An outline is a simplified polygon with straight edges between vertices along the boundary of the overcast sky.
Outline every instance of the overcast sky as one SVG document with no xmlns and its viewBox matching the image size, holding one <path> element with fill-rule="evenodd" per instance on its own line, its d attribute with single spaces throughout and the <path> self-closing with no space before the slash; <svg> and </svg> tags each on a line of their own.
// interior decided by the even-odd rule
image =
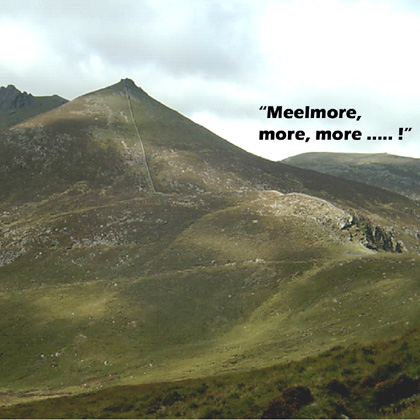
<svg viewBox="0 0 420 420">
<path fill-rule="evenodd" d="M 273 160 L 311 151 L 352 152 L 384 152 L 420 158 L 420 60 L 418 54 L 418 44 L 420 40 L 420 1 L 413 0 L 112 0 L 21 0 L 3 2 L 0 11 L 0 85 L 14 84 L 19 89 L 38 95 L 58 94 L 70 99 L 117 82 L 128 76 L 153 97 L 248 151 Z M 342 120 L 267 119 L 265 112 L 258 110 L 263 105 L 282 106 L 286 108 L 355 108 L 361 117 L 360 121 Z M 297 140 L 283 141 L 259 141 L 258 134 L 261 129 L 286 130 L 304 130 L 311 139 L 306 143 Z M 362 141 L 315 141 L 315 129 L 358 130 L 364 132 Z M 366 135 L 393 136 L 393 141 L 367 141 Z M 398 140 L 398 127 L 413 127 L 402 141 Z"/>
</svg>

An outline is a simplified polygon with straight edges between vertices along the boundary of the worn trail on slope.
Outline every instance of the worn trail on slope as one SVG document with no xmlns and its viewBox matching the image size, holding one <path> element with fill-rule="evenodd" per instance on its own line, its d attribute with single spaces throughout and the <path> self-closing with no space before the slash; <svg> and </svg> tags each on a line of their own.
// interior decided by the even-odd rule
<svg viewBox="0 0 420 420">
<path fill-rule="evenodd" d="M 148 164 L 146 155 L 143 143 L 134 115 L 131 100 L 128 89 L 126 83 L 124 83 L 126 95 L 132 120 L 138 137 L 142 152 L 143 156 L 144 163 L 147 173 L 150 186 L 151 189 L 153 193 L 157 193 L 153 182 Z"/>
</svg>

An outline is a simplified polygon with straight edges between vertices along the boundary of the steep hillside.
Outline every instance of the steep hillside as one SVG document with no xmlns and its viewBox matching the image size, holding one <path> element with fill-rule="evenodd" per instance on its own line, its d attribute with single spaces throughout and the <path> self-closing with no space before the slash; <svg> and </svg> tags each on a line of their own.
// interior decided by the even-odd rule
<svg viewBox="0 0 420 420">
<path fill-rule="evenodd" d="M 9 85 L 6 87 L 0 87 L 0 130 L 10 127 L 20 122 L 38 115 L 60 106 L 69 101 L 56 95 L 50 96 L 36 97 L 28 93 L 19 91 L 14 85 Z"/>
<path fill-rule="evenodd" d="M 411 158 L 385 154 L 339 153 L 323 153 L 306 153 L 291 157 L 283 160 L 284 163 L 307 169 L 311 169 L 320 172 L 360 182 L 393 191 L 416 200 L 420 200 L 420 159 Z"/>
<path fill-rule="evenodd" d="M 75 185 L 81 182 L 86 184 L 84 188 L 113 193 L 125 191 L 130 194 L 153 193 L 171 193 L 188 194 L 212 192 L 237 194 L 257 190 L 276 190 L 284 193 L 299 192 L 317 196 L 337 203 L 348 208 L 371 210 L 377 215 L 390 219 L 385 224 L 392 226 L 395 219 L 403 221 L 411 236 L 416 235 L 413 223 L 418 217 L 418 204 L 398 195 L 376 188 L 354 183 L 326 175 L 263 159 L 243 151 L 153 99 L 129 79 L 125 79 L 115 85 L 81 97 L 47 113 L 20 124 L 0 135 L 0 173 L 2 177 L 2 188 L 0 192 L 0 209 L 15 204 L 47 198 L 52 194 L 79 187 Z"/>
<path fill-rule="evenodd" d="M 2 182 L 0 202 L 0 372 L 0 397 L 6 404 L 98 389 L 113 385 L 149 383 L 204 377 L 235 371 L 250 371 L 316 355 L 338 344 L 343 346 L 399 336 L 420 326 L 418 314 L 419 292 L 418 272 L 420 243 L 420 203 L 385 190 L 259 158 L 240 149 L 151 98 L 127 78 L 112 86 L 83 96 L 60 107 L 22 123 L 0 134 L 0 170 Z"/>
</svg>

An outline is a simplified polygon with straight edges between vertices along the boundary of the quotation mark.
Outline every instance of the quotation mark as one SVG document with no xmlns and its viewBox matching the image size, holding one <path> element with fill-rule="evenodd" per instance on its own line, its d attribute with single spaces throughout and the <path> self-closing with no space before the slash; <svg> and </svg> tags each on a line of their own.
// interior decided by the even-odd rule
<svg viewBox="0 0 420 420">
<path fill-rule="evenodd" d="M 266 110 L 267 108 L 267 106 L 260 106 L 259 110 Z"/>
<path fill-rule="evenodd" d="M 403 138 L 403 132 L 408 132 L 412 130 L 412 128 L 399 128 L 399 140 L 402 140 Z"/>
</svg>

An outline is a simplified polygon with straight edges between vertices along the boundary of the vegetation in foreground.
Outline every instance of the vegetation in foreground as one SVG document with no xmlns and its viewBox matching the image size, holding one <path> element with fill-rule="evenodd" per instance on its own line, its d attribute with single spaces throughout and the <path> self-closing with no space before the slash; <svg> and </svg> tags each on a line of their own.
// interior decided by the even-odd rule
<svg viewBox="0 0 420 420">
<path fill-rule="evenodd" d="M 420 418 L 420 373 L 419 330 L 415 329 L 399 338 L 361 345 L 355 344 L 345 347 L 337 346 L 315 357 L 309 357 L 300 361 L 243 373 L 236 373 L 177 382 L 114 387 L 92 393 L 55 398 L 0 408 L 0 418 L 395 418 Z"/>
</svg>

